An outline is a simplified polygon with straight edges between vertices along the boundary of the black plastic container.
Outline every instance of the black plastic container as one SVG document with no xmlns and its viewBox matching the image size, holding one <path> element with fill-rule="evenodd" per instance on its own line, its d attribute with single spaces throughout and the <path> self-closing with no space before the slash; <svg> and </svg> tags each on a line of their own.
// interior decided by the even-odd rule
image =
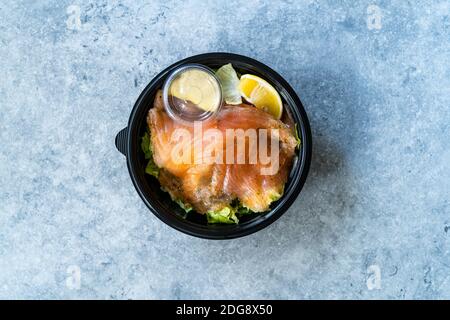
<svg viewBox="0 0 450 320">
<path fill-rule="evenodd" d="M 289 84 L 277 73 L 267 66 L 253 59 L 240 55 L 225 53 L 207 53 L 190 57 L 173 64 L 158 74 L 147 86 L 142 92 L 134 106 L 129 119 L 128 126 L 119 132 L 116 137 L 115 142 L 117 149 L 126 156 L 128 169 L 133 183 L 139 195 L 153 214 L 170 226 L 189 235 L 210 239 L 229 239 L 244 236 L 255 232 L 267 226 L 279 218 L 292 204 L 300 192 L 306 180 L 310 165 L 312 149 L 311 132 L 308 118 L 299 98 Z M 283 197 L 271 205 L 271 210 L 262 214 L 255 214 L 242 217 L 238 225 L 207 224 L 205 216 L 192 212 L 187 215 L 176 203 L 171 200 L 169 195 L 161 190 L 159 183 L 154 177 L 145 174 L 146 161 L 140 147 L 140 139 L 146 130 L 146 118 L 148 111 L 152 106 L 155 94 L 162 86 L 169 73 L 176 68 L 187 63 L 196 63 L 205 65 L 211 68 L 216 68 L 231 62 L 238 72 L 255 74 L 270 82 L 279 92 L 292 118 L 297 124 L 302 144 L 286 185 Z"/>
</svg>

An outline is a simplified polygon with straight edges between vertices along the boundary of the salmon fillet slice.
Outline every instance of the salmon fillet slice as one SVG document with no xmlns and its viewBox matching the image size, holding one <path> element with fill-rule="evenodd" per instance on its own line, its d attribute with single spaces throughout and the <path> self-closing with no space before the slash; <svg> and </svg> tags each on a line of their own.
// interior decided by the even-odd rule
<svg viewBox="0 0 450 320">
<path fill-rule="evenodd" d="M 256 129 L 259 134 L 262 129 L 266 129 L 268 146 L 277 146 L 279 152 L 277 173 L 270 175 L 262 174 L 261 168 L 268 168 L 271 164 L 263 164 L 258 158 L 256 162 L 250 163 L 251 152 L 259 152 L 255 146 L 251 147 L 247 137 L 244 149 L 237 149 L 237 139 L 231 140 L 231 147 L 234 151 L 234 156 L 241 154 L 245 163 L 236 163 L 236 158 L 230 162 L 226 157 L 227 152 L 226 148 L 227 144 L 224 140 L 208 139 L 203 136 L 195 136 L 194 127 L 174 121 L 164 110 L 161 90 L 155 97 L 153 108 L 148 111 L 147 122 L 150 132 L 150 136 L 154 162 L 160 168 L 159 181 L 163 189 L 169 193 L 173 199 L 181 200 L 189 204 L 199 213 L 203 214 L 209 211 L 215 211 L 231 205 L 234 200 L 239 200 L 242 205 L 254 212 L 263 212 L 268 210 L 271 203 L 281 197 L 294 158 L 297 141 L 290 127 L 280 121 L 275 119 L 269 114 L 252 106 L 244 104 L 238 105 L 225 105 L 214 119 L 202 123 L 203 132 L 213 129 L 225 138 L 230 129 Z M 174 149 L 180 147 L 179 140 L 173 139 L 173 134 L 177 129 L 181 129 L 190 134 L 190 138 L 182 141 L 183 151 L 187 151 L 188 156 L 183 163 L 174 160 Z M 204 156 L 207 148 L 214 151 L 200 163 L 195 162 L 196 157 Z M 276 145 L 270 143 L 276 130 Z M 259 148 L 263 136 L 257 135 Z M 222 161 L 211 161 L 205 163 L 205 159 L 217 159 Z M 272 154 L 272 148 L 268 148 L 268 155 Z M 196 148 L 197 144 L 202 144 L 202 148 Z M 223 150 L 221 155 L 217 150 Z"/>
</svg>

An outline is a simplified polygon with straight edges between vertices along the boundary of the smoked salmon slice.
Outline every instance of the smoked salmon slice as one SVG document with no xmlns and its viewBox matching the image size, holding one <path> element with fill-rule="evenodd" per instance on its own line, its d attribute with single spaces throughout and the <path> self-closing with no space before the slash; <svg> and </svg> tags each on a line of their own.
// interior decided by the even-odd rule
<svg viewBox="0 0 450 320">
<path fill-rule="evenodd" d="M 156 94 L 153 107 L 148 111 L 147 122 L 150 132 L 150 142 L 154 162 L 160 169 L 158 179 L 163 189 L 168 192 L 173 200 L 179 200 L 188 204 L 200 214 L 220 210 L 231 205 L 234 201 L 239 201 L 242 206 L 254 212 L 263 212 L 268 210 L 271 203 L 281 197 L 294 159 L 297 142 L 292 128 L 263 111 L 247 104 L 233 105 L 225 105 L 214 119 L 202 122 L 201 127 L 203 135 L 196 135 L 196 127 L 183 124 L 174 120 L 165 112 L 162 99 L 162 91 Z M 263 174 L 264 168 L 268 170 L 273 163 L 265 163 L 259 158 L 262 141 L 267 141 L 268 149 L 266 153 L 270 156 L 278 154 L 276 174 Z M 239 149 L 238 140 L 235 135 L 228 141 L 229 134 L 237 131 L 249 133 L 248 129 L 253 129 L 256 134 L 256 144 L 250 144 L 251 135 L 244 136 L 244 148 Z M 183 139 L 174 138 L 174 133 L 184 132 Z M 205 137 L 205 132 L 214 132 L 213 136 Z M 232 153 L 231 160 L 227 158 L 227 151 Z M 235 159 L 240 155 L 241 164 Z M 177 148 L 183 152 L 177 153 Z"/>
</svg>

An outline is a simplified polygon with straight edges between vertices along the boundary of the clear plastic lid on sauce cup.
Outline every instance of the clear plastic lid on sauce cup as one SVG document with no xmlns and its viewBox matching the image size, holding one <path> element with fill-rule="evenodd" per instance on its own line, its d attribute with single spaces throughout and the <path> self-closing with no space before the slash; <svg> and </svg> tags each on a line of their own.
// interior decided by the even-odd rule
<svg viewBox="0 0 450 320">
<path fill-rule="evenodd" d="M 174 120 L 182 122 L 186 124 L 192 124 L 196 121 L 205 121 L 215 116 L 219 111 L 222 105 L 222 93 L 220 83 L 212 70 L 204 66 L 196 64 L 188 64 L 180 67 L 172 72 L 168 77 L 163 86 L 163 98 L 166 111 Z"/>
</svg>

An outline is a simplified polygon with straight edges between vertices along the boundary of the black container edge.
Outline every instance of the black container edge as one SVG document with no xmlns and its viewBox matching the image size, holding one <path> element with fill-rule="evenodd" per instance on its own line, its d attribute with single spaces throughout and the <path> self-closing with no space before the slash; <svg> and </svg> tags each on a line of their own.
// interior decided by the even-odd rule
<svg viewBox="0 0 450 320">
<path fill-rule="evenodd" d="M 148 94 L 152 86 L 160 79 L 167 75 L 170 70 L 185 63 L 196 62 L 203 59 L 207 60 L 210 59 L 236 59 L 242 62 L 251 64 L 268 74 L 279 82 L 288 93 L 293 102 L 297 107 L 296 111 L 300 114 L 301 124 L 300 128 L 302 141 L 301 160 L 297 175 L 294 179 L 294 186 L 288 194 L 283 195 L 282 199 L 275 209 L 273 214 L 263 216 L 257 222 L 249 224 L 245 227 L 230 233 L 226 232 L 222 233 L 217 229 L 205 231 L 204 226 L 197 226 L 190 222 L 186 223 L 168 216 L 164 213 L 160 213 L 158 209 L 151 203 L 148 200 L 137 180 L 134 166 L 132 162 L 132 156 L 127 156 L 127 165 L 130 176 L 134 186 L 141 198 L 153 214 L 164 223 L 177 230 L 186 234 L 200 238 L 218 240 L 232 239 L 241 237 L 252 234 L 266 227 L 275 221 L 284 214 L 297 198 L 306 181 L 310 166 L 312 154 L 312 138 L 310 124 L 305 110 L 298 96 L 295 91 L 284 78 L 275 71 L 261 62 L 245 56 L 231 53 L 214 52 L 189 57 L 181 60 L 173 64 L 166 68 L 153 78 L 140 94 L 131 112 L 127 128 L 122 129 L 116 136 L 116 146 L 119 151 L 125 155 L 132 149 L 132 127 L 136 120 L 135 118 L 137 111 L 141 106 L 143 98 Z"/>
</svg>

